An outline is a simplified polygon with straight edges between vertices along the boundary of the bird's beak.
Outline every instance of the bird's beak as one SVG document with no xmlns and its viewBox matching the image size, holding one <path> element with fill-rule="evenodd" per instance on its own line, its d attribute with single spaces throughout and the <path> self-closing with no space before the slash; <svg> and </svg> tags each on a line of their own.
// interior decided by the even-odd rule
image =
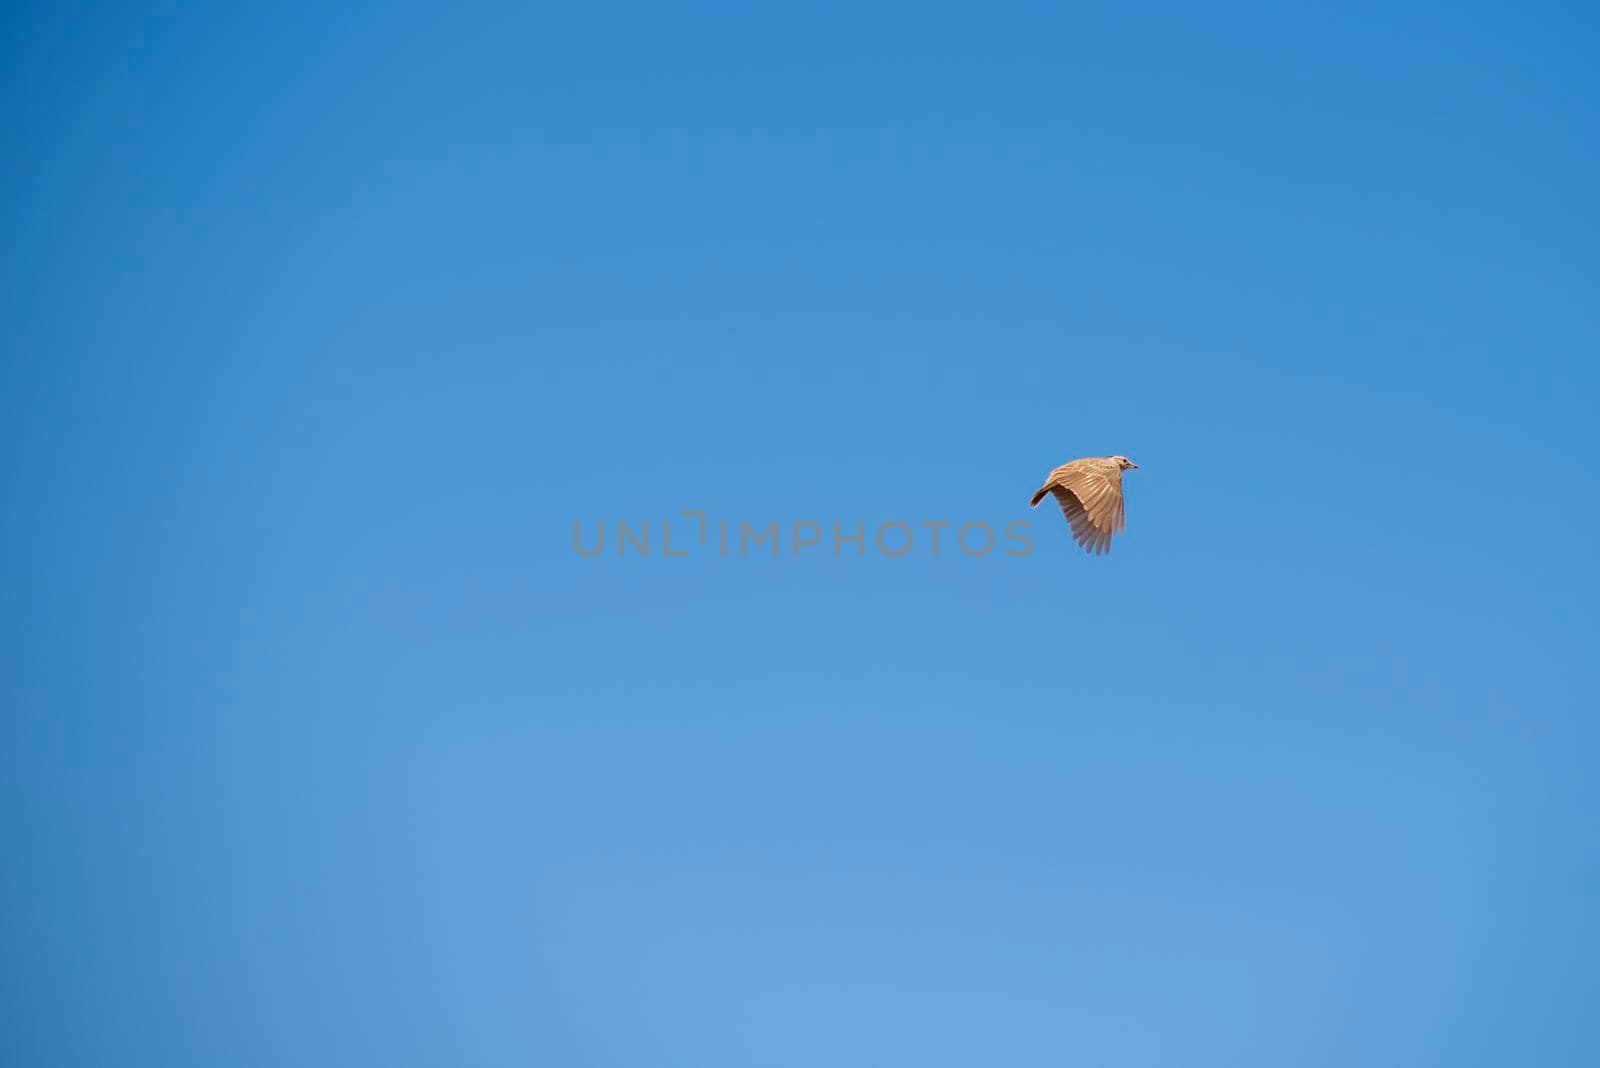
<svg viewBox="0 0 1600 1068">
<path fill-rule="evenodd" d="M 1135 469 L 1139 468 L 1138 464 L 1129 460 L 1130 468 Z"/>
</svg>

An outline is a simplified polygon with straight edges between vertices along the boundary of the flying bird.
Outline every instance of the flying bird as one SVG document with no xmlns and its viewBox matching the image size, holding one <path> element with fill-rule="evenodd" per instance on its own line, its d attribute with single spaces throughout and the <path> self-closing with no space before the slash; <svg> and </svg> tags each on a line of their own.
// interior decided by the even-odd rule
<svg viewBox="0 0 1600 1068">
<path fill-rule="evenodd" d="M 1125 456 L 1115 455 L 1108 457 L 1085 458 L 1063 464 L 1050 472 L 1043 485 L 1032 497 L 1029 507 L 1036 507 L 1048 493 L 1056 498 L 1071 528 L 1073 539 L 1085 550 L 1094 554 L 1109 553 L 1112 537 L 1125 529 L 1122 478 L 1123 471 L 1139 467 Z"/>
</svg>

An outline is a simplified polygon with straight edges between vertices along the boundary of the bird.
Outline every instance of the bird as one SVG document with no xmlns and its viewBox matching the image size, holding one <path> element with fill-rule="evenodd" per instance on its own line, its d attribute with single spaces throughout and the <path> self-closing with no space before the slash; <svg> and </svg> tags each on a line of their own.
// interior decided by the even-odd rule
<svg viewBox="0 0 1600 1068">
<path fill-rule="evenodd" d="M 1122 476 L 1124 471 L 1139 467 L 1124 455 L 1078 459 L 1064 464 L 1050 471 L 1043 485 L 1032 497 L 1029 507 L 1036 507 L 1048 493 L 1056 498 L 1071 528 L 1073 539 L 1087 552 L 1098 555 L 1109 552 L 1113 535 L 1122 533 L 1125 527 Z"/>
</svg>

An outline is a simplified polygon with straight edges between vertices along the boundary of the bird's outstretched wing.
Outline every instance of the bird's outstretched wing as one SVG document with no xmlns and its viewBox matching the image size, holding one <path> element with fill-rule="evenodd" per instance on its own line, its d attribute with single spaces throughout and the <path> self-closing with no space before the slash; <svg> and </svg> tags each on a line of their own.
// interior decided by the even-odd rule
<svg viewBox="0 0 1600 1068">
<path fill-rule="evenodd" d="M 1120 466 L 1104 461 L 1091 460 L 1068 463 L 1052 471 L 1046 481 L 1046 486 L 1060 505 L 1072 531 L 1073 539 L 1087 551 L 1097 554 L 1108 552 L 1113 535 L 1125 531 L 1125 519 Z"/>
</svg>

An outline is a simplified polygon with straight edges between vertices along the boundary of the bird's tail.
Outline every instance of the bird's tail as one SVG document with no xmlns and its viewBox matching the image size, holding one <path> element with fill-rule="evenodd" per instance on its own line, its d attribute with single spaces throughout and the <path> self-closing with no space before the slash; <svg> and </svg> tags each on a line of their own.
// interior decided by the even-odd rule
<svg viewBox="0 0 1600 1068">
<path fill-rule="evenodd" d="M 1045 486 L 1040 488 L 1033 496 L 1030 502 L 1030 507 L 1036 507 L 1040 502 L 1049 492 L 1049 487 Z"/>
</svg>

